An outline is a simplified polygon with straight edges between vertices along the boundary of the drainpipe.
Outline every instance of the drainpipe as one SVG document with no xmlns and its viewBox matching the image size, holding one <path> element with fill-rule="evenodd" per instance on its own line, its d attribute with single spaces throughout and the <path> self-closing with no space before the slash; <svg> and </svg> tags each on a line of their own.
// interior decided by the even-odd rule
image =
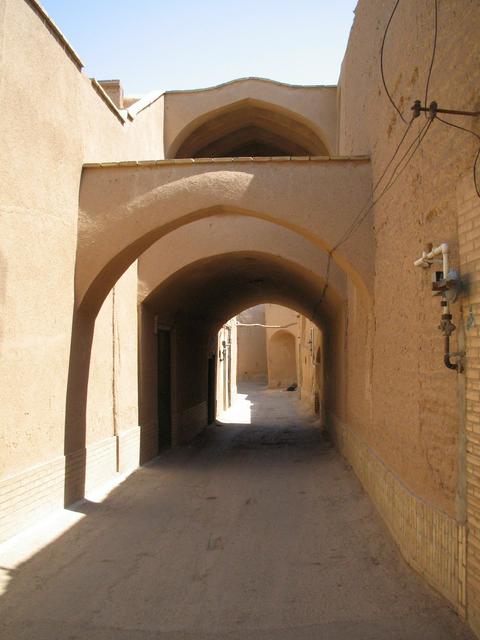
<svg viewBox="0 0 480 640">
<path fill-rule="evenodd" d="M 448 301 L 444 299 L 442 299 L 441 303 L 443 311 L 439 328 L 442 332 L 444 336 L 444 363 L 446 367 L 452 370 L 456 370 L 460 372 L 464 371 L 460 362 L 452 363 L 450 359 L 452 357 L 458 357 L 464 354 L 459 352 L 451 353 L 450 350 L 450 337 L 456 327 L 451 321 L 453 315 L 449 312 Z"/>
<path fill-rule="evenodd" d="M 443 243 L 435 248 L 431 244 L 427 246 L 426 251 L 422 251 L 422 257 L 415 261 L 413 265 L 428 268 L 435 262 L 439 262 L 436 257 L 442 255 L 442 277 L 438 281 L 436 277 L 432 284 L 433 295 L 441 295 L 442 316 L 439 327 L 444 337 L 444 364 L 448 369 L 455 370 L 459 373 L 463 372 L 463 368 L 460 357 L 464 356 L 464 352 L 450 352 L 450 337 L 457 327 L 451 322 L 452 318 L 449 308 L 449 301 L 455 301 L 458 294 L 459 286 L 459 278 L 457 272 L 449 270 L 449 248 L 447 243 Z M 451 362 L 452 357 L 458 358 L 457 362 Z"/>
</svg>

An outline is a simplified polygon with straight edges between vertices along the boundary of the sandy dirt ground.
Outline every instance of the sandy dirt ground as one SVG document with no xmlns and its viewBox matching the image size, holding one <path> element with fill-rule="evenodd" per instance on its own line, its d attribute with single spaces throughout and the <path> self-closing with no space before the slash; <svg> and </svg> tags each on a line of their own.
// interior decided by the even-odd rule
<svg viewBox="0 0 480 640">
<path fill-rule="evenodd" d="M 242 387 L 237 406 L 222 416 L 222 424 L 210 428 L 189 446 L 164 452 L 151 464 L 134 472 L 101 501 L 86 500 L 63 515 L 63 530 L 58 516 L 0 549 L 4 593 L 0 599 L 0 639 L 5 640 L 353 640 L 438 640 L 474 638 L 448 605 L 406 566 L 350 468 L 332 447 L 319 426 L 301 412 L 296 393 L 268 390 L 250 385 Z M 49 542 L 45 543 L 45 527 L 49 528 Z"/>
</svg>

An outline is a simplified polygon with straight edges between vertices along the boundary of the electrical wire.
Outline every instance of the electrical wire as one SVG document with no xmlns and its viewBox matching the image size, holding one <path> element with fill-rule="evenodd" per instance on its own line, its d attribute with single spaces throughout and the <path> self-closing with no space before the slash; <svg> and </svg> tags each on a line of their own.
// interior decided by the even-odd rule
<svg viewBox="0 0 480 640">
<path fill-rule="evenodd" d="M 432 54 L 426 82 L 424 103 L 426 108 L 428 102 L 428 96 L 430 81 L 435 59 L 436 53 L 437 44 L 438 28 L 438 0 L 434 0 L 434 36 L 433 41 Z M 425 118 L 427 115 L 425 112 Z"/>
<path fill-rule="evenodd" d="M 380 64 L 381 76 L 384 88 L 386 93 L 389 100 L 404 123 L 407 124 L 407 120 L 406 120 L 398 107 L 392 97 L 386 83 L 384 71 L 384 50 L 386 39 L 390 25 L 397 10 L 400 0 L 396 0 L 395 4 L 386 26 L 382 41 L 380 52 Z"/>
<path fill-rule="evenodd" d="M 397 146 L 394 153 L 384 169 L 382 173 L 378 179 L 373 187 L 372 193 L 374 193 L 383 179 L 388 170 L 396 157 L 405 139 L 408 134 L 413 123 L 416 118 L 412 117 L 407 126 L 402 137 Z"/>
<path fill-rule="evenodd" d="M 415 145 L 423 140 L 423 135 L 432 123 L 430 119 L 420 130 L 401 157 L 393 169 L 392 173 L 384 188 L 378 197 L 379 198 L 375 198 L 375 192 L 387 170 L 385 170 L 372 191 L 372 195 L 369 200 L 359 212 L 350 225 L 332 249 L 332 253 L 348 240 L 360 225 L 376 203 L 384 196 L 396 180 L 395 175 L 402 163 Z M 387 167 L 391 165 L 393 160 L 396 156 L 406 136 L 404 136 L 397 147 Z M 418 147 L 415 147 L 411 157 L 408 158 L 405 167 L 401 169 L 401 174 L 410 161 Z"/>
<path fill-rule="evenodd" d="M 324 285 L 318 301 L 314 307 L 312 317 L 314 317 L 328 290 L 331 265 L 333 253 L 353 235 L 376 204 L 385 196 L 405 170 L 422 143 L 434 120 L 428 120 L 417 134 L 395 166 L 389 179 L 380 194 L 375 198 L 374 193 L 400 149 L 406 136 L 405 133 L 400 141 L 392 157 L 376 183 L 371 197 L 354 219 L 350 226 L 336 244 L 329 250 L 328 254 Z M 414 119 L 412 119 L 407 130 L 409 130 Z M 401 167 L 402 163 L 406 158 L 405 164 Z"/>
<path fill-rule="evenodd" d="M 363 221 L 380 199 L 388 192 L 405 170 L 427 134 L 433 122 L 430 118 L 409 146 L 394 168 L 387 183 L 379 196 L 375 199 L 375 192 L 380 185 L 400 150 L 416 117 L 407 122 L 394 100 L 389 90 L 385 79 L 384 66 L 384 51 L 387 34 L 401 0 L 396 0 L 395 4 L 388 20 L 382 40 L 380 52 L 380 66 L 382 82 L 388 98 L 398 114 L 407 127 L 391 158 L 373 187 L 371 201 L 367 202 L 354 219 L 339 241 L 329 250 L 326 269 L 325 282 L 320 298 L 314 309 L 314 315 L 325 296 L 328 288 L 333 253 L 352 236 L 355 231 L 359 228 Z M 425 88 L 425 106 L 428 102 L 428 95 L 431 77 L 436 55 L 438 34 L 438 0 L 434 0 L 434 32 L 432 52 Z M 476 190 L 480 198 L 480 194 L 476 179 L 476 166 L 480 157 L 480 147 L 474 162 L 473 170 Z M 399 169 L 403 161 L 408 156 L 403 168 Z M 452 124 L 447 122 L 437 118 L 446 124 Z M 464 130 L 477 135 L 465 128 Z M 408 155 L 413 148 L 409 157 Z"/>
<path fill-rule="evenodd" d="M 442 123 L 449 126 L 460 130 L 468 133 L 476 137 L 480 142 L 480 135 L 477 133 L 460 125 L 453 123 L 442 118 L 437 115 L 436 119 Z M 473 166 L 473 177 L 475 189 L 478 197 L 480 198 L 480 187 L 479 182 L 477 178 L 477 167 L 480 157 L 480 146 L 476 154 Z"/>
</svg>

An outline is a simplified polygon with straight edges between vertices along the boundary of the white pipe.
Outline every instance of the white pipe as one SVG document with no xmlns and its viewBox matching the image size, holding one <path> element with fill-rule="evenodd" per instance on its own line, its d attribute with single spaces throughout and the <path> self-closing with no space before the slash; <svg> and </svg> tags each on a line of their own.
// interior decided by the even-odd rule
<svg viewBox="0 0 480 640">
<path fill-rule="evenodd" d="M 415 266 L 420 266 L 424 268 L 430 267 L 433 262 L 435 257 L 441 254 L 442 255 L 443 271 L 443 277 L 446 278 L 448 274 L 449 270 L 449 248 L 447 243 L 442 243 L 442 244 L 434 248 L 428 253 L 424 251 L 422 253 L 422 257 L 413 262 Z"/>
</svg>

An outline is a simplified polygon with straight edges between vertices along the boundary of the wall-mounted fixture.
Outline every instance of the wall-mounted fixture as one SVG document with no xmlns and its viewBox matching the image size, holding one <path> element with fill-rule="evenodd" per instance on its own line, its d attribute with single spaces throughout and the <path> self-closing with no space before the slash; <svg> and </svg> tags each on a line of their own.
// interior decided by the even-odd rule
<svg viewBox="0 0 480 640">
<path fill-rule="evenodd" d="M 432 280 L 432 292 L 434 296 L 441 296 L 442 315 L 439 327 L 444 337 L 444 363 L 447 368 L 454 370 L 460 373 L 463 371 L 462 358 L 465 352 L 450 352 L 450 336 L 456 328 L 452 321 L 452 315 L 449 310 L 449 304 L 455 302 L 460 290 L 460 280 L 459 275 L 456 271 L 449 268 L 449 248 L 447 243 L 443 243 L 435 248 L 430 243 L 422 253 L 422 257 L 415 261 L 413 265 L 425 268 L 429 268 L 434 265 L 441 265 L 441 270 L 437 269 L 433 269 Z M 456 358 L 456 362 L 452 362 L 451 358 Z"/>
</svg>

